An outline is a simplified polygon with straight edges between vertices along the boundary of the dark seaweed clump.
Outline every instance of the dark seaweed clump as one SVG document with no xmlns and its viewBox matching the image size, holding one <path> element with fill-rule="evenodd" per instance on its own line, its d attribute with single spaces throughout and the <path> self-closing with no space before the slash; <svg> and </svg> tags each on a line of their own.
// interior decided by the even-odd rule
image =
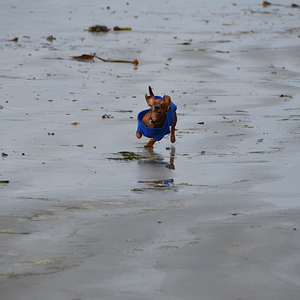
<svg viewBox="0 0 300 300">
<path fill-rule="evenodd" d="M 111 29 L 104 25 L 95 25 L 90 27 L 89 27 L 88 31 L 91 32 L 107 32 Z"/>
</svg>

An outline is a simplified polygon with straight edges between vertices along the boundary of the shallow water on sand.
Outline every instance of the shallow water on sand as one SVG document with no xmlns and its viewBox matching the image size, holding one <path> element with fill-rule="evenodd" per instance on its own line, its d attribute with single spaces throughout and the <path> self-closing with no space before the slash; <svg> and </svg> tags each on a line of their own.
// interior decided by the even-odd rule
<svg viewBox="0 0 300 300">
<path fill-rule="evenodd" d="M 188 2 L 154 2 L 148 5 L 137 2 L 127 4 L 121 1 L 101 6 L 92 1 L 87 4 L 53 2 L 53 6 L 32 2 L 12 5 L 7 2 L 2 12 L 7 36 L 2 38 L 2 105 L 1 116 L 2 138 L 1 149 L 10 156 L 3 159 L 4 171 L 1 176 L 11 181 L 9 186 L 1 187 L 4 194 L 43 193 L 56 194 L 61 190 L 89 195 L 101 191 L 101 195 L 115 194 L 117 190 L 130 190 L 139 177 L 173 177 L 180 181 L 196 184 L 220 184 L 226 179 L 230 182 L 240 179 L 228 180 L 227 163 L 223 170 L 218 169 L 227 152 L 239 162 L 240 152 L 251 161 L 253 156 L 268 161 L 265 156 L 281 143 L 280 128 L 296 125 L 298 116 L 294 102 L 299 92 L 299 64 L 297 47 L 299 31 L 294 25 L 300 10 L 289 7 L 287 2 L 282 6 L 263 7 L 259 4 L 250 5 L 247 1 L 237 3 L 213 1 L 208 3 Z M 169 94 L 178 106 L 179 117 L 176 150 L 176 170 L 166 171 L 160 163 L 155 174 L 135 163 L 113 163 L 106 158 L 117 152 L 126 150 L 143 152 L 141 146 L 146 143 L 145 138 L 140 141 L 135 139 L 136 114 L 145 107 L 144 96 L 148 85 L 153 86 L 156 94 Z M 93 63 L 70 61 L 71 56 L 94 52 L 106 59 L 139 60 L 139 66 L 117 63 L 104 63 L 98 60 Z M 132 27 L 131 31 L 93 34 L 83 30 L 99 23 L 99 19 L 108 26 Z M 170 153 L 163 149 L 170 144 L 166 140 L 155 146 L 158 155 L 167 161 Z M 201 172 L 206 163 L 211 171 L 205 177 Z M 51 42 L 45 38 L 52 34 L 56 39 Z M 101 115 L 110 115 L 112 119 L 102 119 Z M 9 12 L 10 18 L 4 18 L 4 11 Z M 18 42 L 7 41 L 18 36 Z M 29 157 L 20 156 L 25 151 Z M 72 126 L 72 121 L 80 124 Z"/>
</svg>

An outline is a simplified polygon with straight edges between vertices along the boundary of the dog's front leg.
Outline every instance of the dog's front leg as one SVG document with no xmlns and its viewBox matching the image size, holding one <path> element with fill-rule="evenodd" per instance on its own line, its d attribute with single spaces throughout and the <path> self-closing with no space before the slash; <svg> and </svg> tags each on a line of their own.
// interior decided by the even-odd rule
<svg viewBox="0 0 300 300">
<path fill-rule="evenodd" d="M 177 123 L 177 115 L 175 111 L 174 113 L 174 122 L 172 126 L 171 127 L 171 134 L 170 139 L 173 144 L 176 140 L 175 135 L 175 127 Z"/>
<path fill-rule="evenodd" d="M 143 147 L 148 148 L 153 148 L 153 146 L 155 142 L 156 141 L 152 138 L 153 139 L 149 139 L 151 140 Z"/>
<path fill-rule="evenodd" d="M 137 131 L 136 134 L 136 136 L 139 140 L 142 136 L 142 134 L 139 134 Z"/>
</svg>

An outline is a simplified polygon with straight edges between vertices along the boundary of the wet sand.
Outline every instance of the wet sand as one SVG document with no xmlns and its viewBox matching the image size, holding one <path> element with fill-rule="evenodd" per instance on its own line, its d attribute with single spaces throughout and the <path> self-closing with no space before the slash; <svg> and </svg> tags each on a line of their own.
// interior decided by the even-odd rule
<svg viewBox="0 0 300 300">
<path fill-rule="evenodd" d="M 246 1 L 172 2 L 153 1 L 146 4 L 137 1 L 77 2 L 59 2 L 54 0 L 46 3 L 31 1 L 4 1 L 0 14 L 2 22 L 1 50 L 0 119 L 1 137 L 0 141 L 1 157 L 0 181 L 10 181 L 0 184 L 0 295 L 4 300 L 49 299 L 185 299 L 222 300 L 243 299 L 298 300 L 300 293 L 299 251 L 300 173 L 299 141 L 300 133 L 300 95 L 299 8 L 291 8 L 289 1 L 280 1 L 281 6 L 262 6 L 261 2 L 250 4 Z M 139 111 L 147 108 L 144 96 L 150 84 L 157 95 L 169 94 L 178 108 L 177 141 L 172 145 L 168 137 L 155 144 L 153 152 L 143 148 L 149 139 L 135 139 L 136 117 Z M 91 63 L 74 60 L 70 57 L 92 53 L 104 59 L 139 61 L 138 65 L 96 61 Z M 112 31 L 95 34 L 84 30 L 96 24 L 124 27 L 132 27 L 131 31 Z M 153 158 L 130 161 L 118 160 L 122 150 Z M 52 35 L 56 39 L 52 41 L 45 39 Z"/>
</svg>

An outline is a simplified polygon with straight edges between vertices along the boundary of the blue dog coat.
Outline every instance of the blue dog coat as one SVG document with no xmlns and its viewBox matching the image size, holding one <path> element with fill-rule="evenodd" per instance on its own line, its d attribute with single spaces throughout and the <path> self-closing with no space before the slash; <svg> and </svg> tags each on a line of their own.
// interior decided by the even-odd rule
<svg viewBox="0 0 300 300">
<path fill-rule="evenodd" d="M 172 102 L 171 101 L 171 106 L 169 111 L 166 114 L 166 119 L 162 128 L 150 128 L 145 125 L 142 121 L 143 118 L 145 114 L 151 110 L 152 108 L 142 111 L 138 114 L 137 118 L 138 122 L 137 133 L 146 136 L 144 137 L 152 138 L 156 141 L 158 141 L 162 139 L 165 135 L 170 133 L 170 126 L 172 126 L 174 122 L 174 113 L 177 109 L 176 105 Z M 163 98 L 159 96 L 155 96 L 155 99 L 163 99 Z"/>
</svg>

